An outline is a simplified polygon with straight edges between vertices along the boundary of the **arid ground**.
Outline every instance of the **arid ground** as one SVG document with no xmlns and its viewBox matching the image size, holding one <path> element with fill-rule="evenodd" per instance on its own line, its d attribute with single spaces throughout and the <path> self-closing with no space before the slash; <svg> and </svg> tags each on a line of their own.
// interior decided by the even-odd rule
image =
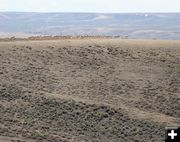
<svg viewBox="0 0 180 142">
<path fill-rule="evenodd" d="M 173 126 L 180 125 L 180 41 L 141 40 L 115 39 L 64 39 L 60 40 L 18 41 L 0 41 L 0 142 L 84 142 L 163 142 L 165 138 L 165 133 L 164 128 L 167 126 Z"/>
</svg>

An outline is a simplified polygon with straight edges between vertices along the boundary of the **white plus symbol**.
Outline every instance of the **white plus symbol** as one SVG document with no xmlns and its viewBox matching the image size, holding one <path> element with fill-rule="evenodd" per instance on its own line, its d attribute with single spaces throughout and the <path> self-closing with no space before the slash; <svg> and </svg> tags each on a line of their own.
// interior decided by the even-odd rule
<svg viewBox="0 0 180 142">
<path fill-rule="evenodd" d="M 174 130 L 171 130 L 171 133 L 167 133 L 169 134 L 167 135 L 171 137 L 171 139 L 174 139 L 175 136 L 177 136 L 177 133 L 174 133 Z"/>
</svg>

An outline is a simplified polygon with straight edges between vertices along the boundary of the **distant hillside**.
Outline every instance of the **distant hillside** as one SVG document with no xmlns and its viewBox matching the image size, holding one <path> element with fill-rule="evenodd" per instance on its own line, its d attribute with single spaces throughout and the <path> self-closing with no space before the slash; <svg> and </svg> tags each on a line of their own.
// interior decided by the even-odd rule
<svg viewBox="0 0 180 142">
<path fill-rule="evenodd" d="M 180 39 L 180 13 L 167 13 L 163 14 L 159 13 L 150 14 L 146 13 L 130 14 L 113 14 L 79 13 L 33 13 L 11 12 L 0 12 L 0 34 L 2 38 L 2 36 L 21 35 L 31 35 L 29 36 L 36 35 L 99 35 L 122 36 L 127 36 L 130 38 L 149 38 L 170 39 Z"/>
</svg>

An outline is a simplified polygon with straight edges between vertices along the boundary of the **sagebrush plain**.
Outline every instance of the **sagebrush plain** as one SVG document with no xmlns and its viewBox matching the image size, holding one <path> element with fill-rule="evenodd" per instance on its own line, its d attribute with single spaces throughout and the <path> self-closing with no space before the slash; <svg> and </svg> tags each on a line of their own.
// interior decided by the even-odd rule
<svg viewBox="0 0 180 142">
<path fill-rule="evenodd" d="M 160 142 L 164 141 L 164 128 L 167 126 L 173 126 L 180 125 L 180 41 L 146 40 L 114 39 L 64 39 L 60 40 L 53 40 L 5 41 L 0 41 L 0 141 L 5 142 L 17 141 L 20 142 L 86 142 Z"/>
</svg>

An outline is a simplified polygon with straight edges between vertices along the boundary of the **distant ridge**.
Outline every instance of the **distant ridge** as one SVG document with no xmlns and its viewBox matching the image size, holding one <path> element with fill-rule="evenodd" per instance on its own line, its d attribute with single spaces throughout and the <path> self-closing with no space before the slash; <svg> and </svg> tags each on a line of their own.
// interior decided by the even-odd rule
<svg viewBox="0 0 180 142">
<path fill-rule="evenodd" d="M 120 36 L 124 37 L 125 36 L 129 38 L 136 38 L 159 39 L 180 39 L 180 13 L 131 13 L 115 14 L 109 13 L 111 14 L 103 13 L 45 13 L 23 12 L 0 12 L 0 37 L 6 37 L 15 36 L 19 37 L 24 36 L 28 37 L 31 36 L 37 36 L 41 35 L 46 36 L 50 35 L 54 36 L 58 35 L 62 36 L 71 35 L 73 36 L 78 35 L 83 35 L 95 36 L 99 35 L 104 36 Z"/>
</svg>

